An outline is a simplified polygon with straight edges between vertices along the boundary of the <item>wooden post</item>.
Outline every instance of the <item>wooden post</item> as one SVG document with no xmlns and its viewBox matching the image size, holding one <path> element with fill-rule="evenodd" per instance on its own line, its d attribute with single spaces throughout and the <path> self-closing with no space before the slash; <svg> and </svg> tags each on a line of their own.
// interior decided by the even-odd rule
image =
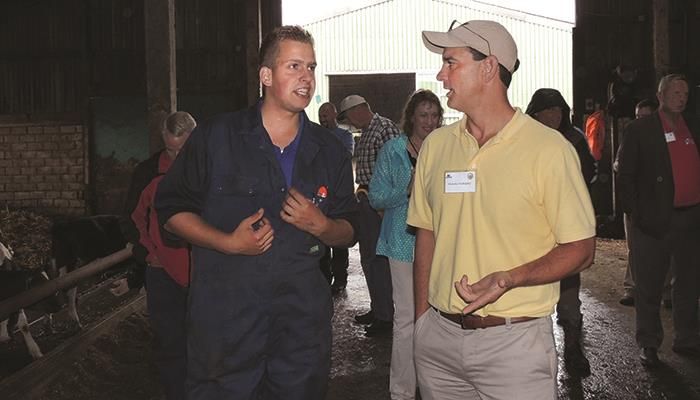
<svg viewBox="0 0 700 400">
<path fill-rule="evenodd" d="M 246 59 L 247 95 L 248 105 L 254 104 L 262 94 L 261 92 L 258 73 L 259 65 L 259 47 L 263 36 L 275 28 L 281 25 L 282 18 L 281 7 L 281 0 L 251 0 L 246 3 Z"/>
<path fill-rule="evenodd" d="M 260 0 L 252 0 L 246 2 L 246 28 L 245 32 L 246 38 L 246 61 L 247 99 L 248 105 L 254 104 L 261 94 L 258 73 L 258 66 L 259 62 L 258 52 L 261 39 L 261 33 Z"/>
<path fill-rule="evenodd" d="M 663 76 L 669 72 L 671 64 L 670 54 L 669 31 L 669 0 L 652 0 L 653 24 L 653 48 L 654 66 L 657 82 Z"/>
<path fill-rule="evenodd" d="M 281 0 L 261 0 L 261 35 L 264 36 L 275 28 L 282 25 L 282 7 Z"/>
<path fill-rule="evenodd" d="M 164 119 L 172 112 L 176 110 L 176 72 L 175 55 L 176 51 L 175 42 L 175 9 L 174 0 L 149 0 L 144 2 L 146 78 L 148 115 L 149 143 L 150 153 L 154 153 L 162 148 L 161 132 Z"/>
</svg>

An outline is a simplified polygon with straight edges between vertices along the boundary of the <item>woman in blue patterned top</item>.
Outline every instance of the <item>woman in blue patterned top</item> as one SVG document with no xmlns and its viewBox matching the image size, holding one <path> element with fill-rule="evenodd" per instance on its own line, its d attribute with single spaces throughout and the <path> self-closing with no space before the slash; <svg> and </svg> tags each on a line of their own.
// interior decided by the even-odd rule
<svg viewBox="0 0 700 400">
<path fill-rule="evenodd" d="M 413 184 L 413 177 L 417 156 L 424 139 L 435 129 L 442 125 L 443 117 L 443 109 L 437 96 L 429 90 L 418 90 L 409 99 L 404 109 L 401 127 L 404 134 L 390 140 L 383 145 L 379 153 L 369 187 L 369 199 L 372 207 L 384 212 L 376 253 L 388 257 L 390 266 L 393 289 L 393 301 L 395 309 L 393 324 L 393 338 L 390 374 L 390 387 L 391 399 L 415 399 L 416 379 L 413 354 L 414 310 L 413 283 L 413 262 L 415 237 L 406 224 L 408 203 Z"/>
</svg>

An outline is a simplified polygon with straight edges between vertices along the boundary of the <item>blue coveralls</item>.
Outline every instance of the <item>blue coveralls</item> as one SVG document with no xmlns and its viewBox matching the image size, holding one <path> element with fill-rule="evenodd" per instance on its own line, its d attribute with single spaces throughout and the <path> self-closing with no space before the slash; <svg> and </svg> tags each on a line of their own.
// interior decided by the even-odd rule
<svg viewBox="0 0 700 400">
<path fill-rule="evenodd" d="M 251 399 L 322 400 L 325 396 L 330 366 L 332 306 L 329 287 L 318 267 L 325 246 L 315 237 L 281 220 L 280 211 L 288 190 L 284 175 L 275 155 L 276 150 L 263 126 L 258 105 L 245 110 L 221 115 L 197 128 L 158 189 L 156 207 L 161 225 L 177 212 L 192 211 L 221 231 L 232 232 L 244 218 L 263 208 L 275 231 L 275 238 L 270 249 L 259 256 L 227 255 L 194 245 L 188 321 L 188 398 L 192 400 Z M 324 185 L 329 195 L 317 204 L 328 217 L 345 219 L 355 226 L 357 204 L 355 200 L 350 156 L 336 137 L 322 127 L 309 121 L 302 112 L 303 127 L 292 174 L 292 185 L 308 198 L 313 198 Z"/>
</svg>

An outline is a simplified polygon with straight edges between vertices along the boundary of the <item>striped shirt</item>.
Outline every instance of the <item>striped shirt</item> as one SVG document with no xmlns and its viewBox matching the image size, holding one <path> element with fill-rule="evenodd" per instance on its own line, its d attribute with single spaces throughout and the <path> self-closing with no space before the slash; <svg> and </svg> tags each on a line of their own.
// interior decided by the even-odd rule
<svg viewBox="0 0 700 400">
<path fill-rule="evenodd" d="M 400 130 L 391 120 L 376 113 L 375 113 L 368 127 L 363 130 L 356 147 L 355 154 L 357 158 L 356 165 L 356 183 L 359 185 L 369 185 L 375 163 L 379 152 L 384 143 L 390 139 L 400 135 Z"/>
</svg>

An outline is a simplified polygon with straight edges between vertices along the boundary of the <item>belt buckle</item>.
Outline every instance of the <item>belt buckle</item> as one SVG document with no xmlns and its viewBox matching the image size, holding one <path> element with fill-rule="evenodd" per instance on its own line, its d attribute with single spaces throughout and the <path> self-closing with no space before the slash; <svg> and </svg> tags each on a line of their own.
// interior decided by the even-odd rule
<svg viewBox="0 0 700 400">
<path fill-rule="evenodd" d="M 481 317 L 475 316 L 468 314 L 461 313 L 460 316 L 460 324 L 462 329 L 470 329 L 468 330 L 476 329 L 480 328 L 482 324 L 481 324 L 477 322 L 481 322 Z M 467 321 L 471 321 L 468 324 Z"/>
<path fill-rule="evenodd" d="M 486 323 L 486 318 L 481 316 L 468 314 L 461 314 L 461 325 L 462 329 L 467 329 L 471 330 L 487 328 L 491 326 Z"/>
<path fill-rule="evenodd" d="M 460 313 L 460 324 L 462 329 L 464 330 L 468 329 L 472 329 L 468 327 L 465 324 L 466 318 L 467 320 L 467 315 L 463 313 Z"/>
</svg>

